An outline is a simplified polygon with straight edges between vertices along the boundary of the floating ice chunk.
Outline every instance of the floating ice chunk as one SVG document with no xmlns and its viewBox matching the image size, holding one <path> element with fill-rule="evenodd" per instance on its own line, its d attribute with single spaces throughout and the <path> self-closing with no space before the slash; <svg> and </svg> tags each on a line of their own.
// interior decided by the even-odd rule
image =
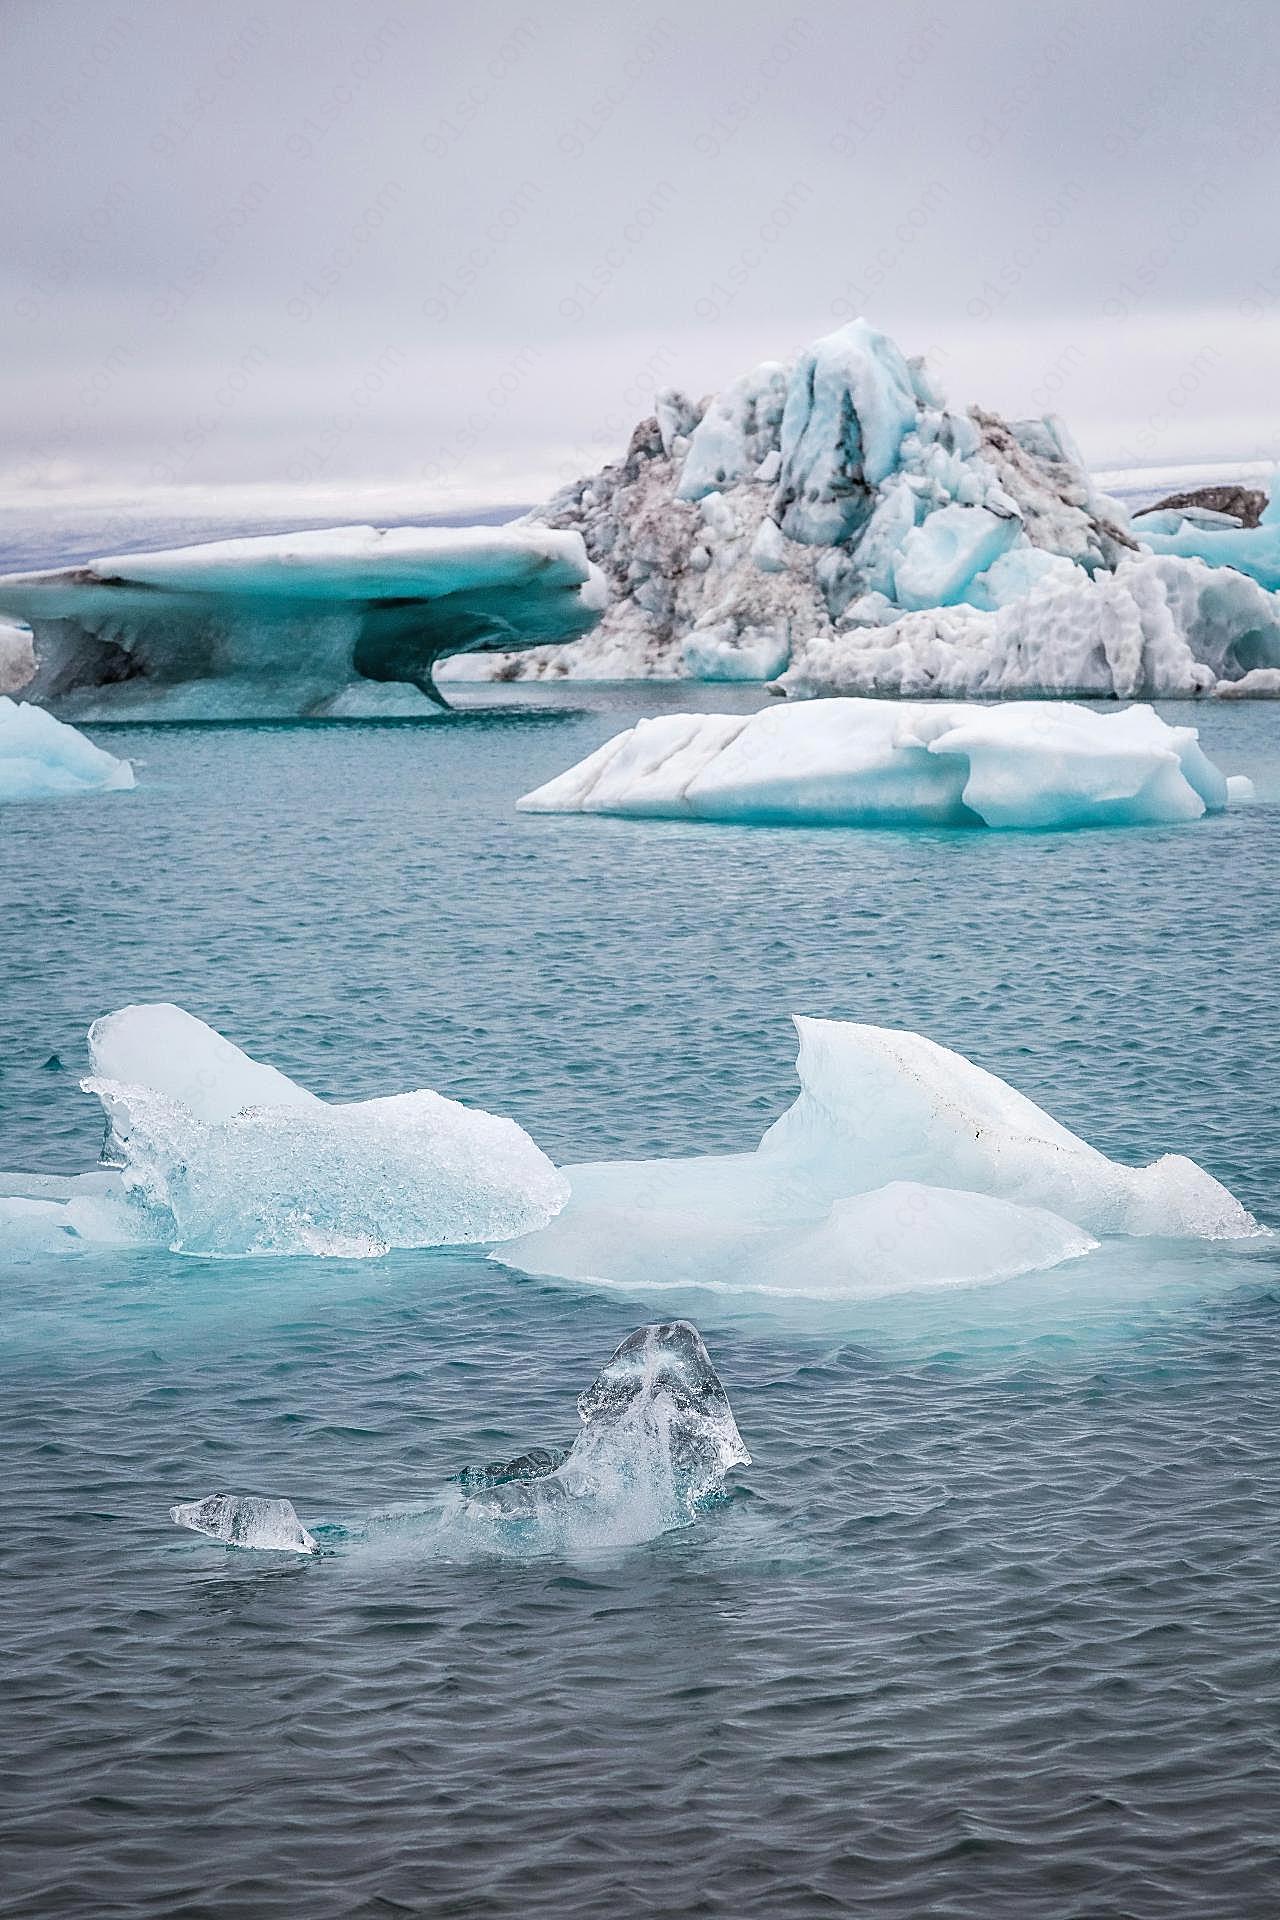
<svg viewBox="0 0 1280 1920">
<path fill-rule="evenodd" d="M 175 1505 L 170 1510 L 170 1518 L 177 1525 L 239 1548 L 312 1555 L 318 1551 L 318 1542 L 301 1523 L 290 1500 L 249 1495 L 215 1494 L 196 1501 Z"/>
<path fill-rule="evenodd" d="M 206 1255 L 308 1254 L 335 1257 L 374 1257 L 393 1247 L 420 1247 L 500 1240 L 549 1220 L 567 1196 L 567 1181 L 515 1121 L 467 1107 L 428 1090 L 354 1103 L 250 1107 L 218 1123 L 203 1122 L 177 1100 L 143 1087 L 90 1078 L 83 1086 L 101 1097 L 120 1139 L 125 1188 L 151 1216 L 171 1220 L 173 1250 Z"/>
<path fill-rule="evenodd" d="M 1258 1225 L 1228 1190 L 1188 1159 L 1169 1154 L 1147 1168 L 1126 1168 L 1090 1147 L 1016 1090 L 961 1055 L 919 1034 L 847 1022 L 798 1018 L 800 1098 L 764 1135 L 759 1152 L 812 1164 L 817 1157 L 835 1191 L 866 1191 L 893 1179 L 919 1179 L 1049 1209 L 1095 1233 L 1148 1234 L 1215 1239 L 1256 1234 Z"/>
<path fill-rule="evenodd" d="M 574 637 L 596 623 L 608 599 L 604 576 L 588 560 L 580 533 L 522 525 L 449 529 L 351 527 L 227 540 L 155 553 L 115 556 L 77 567 L 0 577 L 0 611 L 19 614 L 34 627 L 37 665 L 29 696 L 82 719 L 128 715 L 169 720 L 429 711 L 434 662 L 450 653 L 524 646 Z"/>
<path fill-rule="evenodd" d="M 271 1065 L 257 1062 L 203 1021 L 171 1002 L 130 1005 L 97 1019 L 89 1028 L 88 1047 L 92 1071 L 97 1078 L 146 1088 L 183 1104 L 195 1119 L 216 1124 L 251 1106 L 320 1108 L 320 1098 L 297 1084 Z"/>
<path fill-rule="evenodd" d="M 602 1546 L 637 1542 L 691 1523 L 701 1505 L 719 1490 L 732 1467 L 751 1463 L 727 1398 L 698 1330 L 688 1320 L 642 1326 L 627 1337 L 577 1404 L 582 1427 L 568 1455 L 526 1455 L 504 1467 L 471 1470 L 460 1478 L 465 1499 L 456 1520 L 466 1526 L 534 1529 L 538 1546 Z"/>
<path fill-rule="evenodd" d="M 894 1180 L 870 1192 L 829 1200 L 828 1183 L 759 1154 L 680 1162 L 602 1163 L 571 1168 L 572 1194 L 568 1208 L 549 1226 L 503 1247 L 493 1258 L 530 1274 L 658 1291 L 693 1287 L 803 1299 L 863 1299 L 894 1292 L 992 1282 L 1051 1268 L 1090 1251 L 1098 1242 L 1086 1230 L 1044 1209 L 914 1181 Z"/>
<path fill-rule="evenodd" d="M 1060 827 L 1178 822 L 1227 806 L 1226 780 L 1201 751 L 1194 728 L 1170 727 L 1147 706 L 1104 715 L 1062 702 L 1019 702 L 997 707 L 834 699 L 808 706 L 768 709 L 751 716 L 669 715 L 642 721 L 517 803 L 523 811 L 604 813 L 748 823 L 795 823 L 875 826 L 919 824 Z"/>
<path fill-rule="evenodd" d="M 907 530 L 893 568 L 894 596 L 899 607 L 908 609 L 950 605 L 964 598 L 977 577 L 1004 555 L 1021 534 L 1021 521 L 1014 514 L 996 515 L 985 507 L 950 505 L 933 512 L 922 524 Z"/>
<path fill-rule="evenodd" d="M 800 1096 L 750 1154 L 572 1166 L 570 1203 L 549 1227 L 508 1244 L 491 1257 L 524 1272 L 634 1288 L 699 1286 L 798 1297 L 860 1299 L 887 1292 L 993 1281 L 1051 1267 L 1088 1252 L 1102 1234 L 1239 1239 L 1259 1232 L 1256 1222 L 1225 1188 L 1187 1158 L 1168 1155 L 1146 1168 L 1131 1169 L 1107 1159 L 995 1076 L 922 1036 L 838 1021 L 798 1019 Z"/>
<path fill-rule="evenodd" d="M 96 746 L 75 729 L 40 708 L 0 694 L 0 802 L 39 799 L 69 795 L 132 789 L 136 783 L 131 765 Z"/>
<path fill-rule="evenodd" d="M 80 1084 L 100 1099 L 109 1122 L 108 1152 L 120 1165 L 83 1179 L 51 1183 L 42 1176 L 0 1176 L 0 1245 L 81 1241 L 93 1244 L 158 1243 L 202 1255 L 283 1254 L 371 1257 L 395 1248 L 497 1240 L 546 1222 L 567 1197 L 567 1182 L 516 1121 L 462 1105 L 429 1089 L 355 1103 L 329 1103 L 251 1058 L 181 1008 L 162 1004 L 131 1006 L 96 1022 L 89 1037 L 95 1073 Z"/>
</svg>

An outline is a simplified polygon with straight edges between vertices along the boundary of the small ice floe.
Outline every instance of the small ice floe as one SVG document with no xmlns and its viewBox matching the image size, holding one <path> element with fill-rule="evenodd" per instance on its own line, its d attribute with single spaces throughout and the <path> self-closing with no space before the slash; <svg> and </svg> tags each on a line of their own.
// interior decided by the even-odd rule
<svg viewBox="0 0 1280 1920">
<path fill-rule="evenodd" d="M 200 1533 L 233 1547 L 311 1555 L 320 1551 L 316 1540 L 299 1519 L 290 1499 L 220 1493 L 193 1502 L 177 1504 L 170 1509 L 170 1517 L 176 1525 Z"/>
<path fill-rule="evenodd" d="M 1110 714 L 1052 701 L 978 705 L 838 698 L 744 715 L 689 713 L 644 719 L 517 803 L 523 812 L 605 814 L 757 825 L 936 826 L 1051 829 L 1179 823 L 1224 810 L 1233 796 L 1226 779 L 1200 748 L 1195 728 L 1169 725 L 1146 705 Z"/>
<path fill-rule="evenodd" d="M 642 1325 L 625 1339 L 577 1404 L 582 1427 L 568 1453 L 538 1448 L 506 1464 L 466 1470 L 459 1478 L 460 1504 L 441 1518 L 445 1533 L 468 1535 L 473 1545 L 491 1535 L 493 1545 L 571 1551 L 634 1544 L 692 1522 L 701 1506 L 718 1492 L 731 1468 L 751 1463 L 726 1395 L 698 1329 L 687 1320 Z"/>
<path fill-rule="evenodd" d="M 1093 1251 L 1102 1236 L 1240 1240 L 1263 1231 L 1231 1193 L 1193 1160 L 1171 1153 L 1142 1168 L 1112 1161 L 993 1074 L 922 1035 L 842 1021 L 798 1019 L 800 1097 L 766 1132 L 755 1153 L 569 1166 L 571 1201 L 549 1226 L 501 1247 L 490 1257 L 532 1275 L 648 1290 L 703 1286 L 722 1292 L 832 1300 L 991 1282 L 1045 1270 Z"/>
<path fill-rule="evenodd" d="M 131 764 L 94 745 L 78 729 L 55 718 L 44 709 L 0 695 L 0 803 L 133 789 L 136 782 Z"/>
<path fill-rule="evenodd" d="M 464 1105 L 429 1089 L 355 1102 L 328 1102 L 248 1054 L 176 1005 L 128 1006 L 95 1022 L 88 1035 L 92 1075 L 80 1085 L 100 1099 L 107 1121 L 105 1156 L 115 1166 L 93 1177 L 91 1193 L 69 1180 L 58 1193 L 35 1190 L 29 1178 L 0 1175 L 0 1249 L 138 1243 L 206 1256 L 289 1254 L 352 1258 L 380 1256 L 389 1249 L 497 1241 L 546 1223 L 568 1197 L 567 1181 L 515 1120 Z"/>
</svg>

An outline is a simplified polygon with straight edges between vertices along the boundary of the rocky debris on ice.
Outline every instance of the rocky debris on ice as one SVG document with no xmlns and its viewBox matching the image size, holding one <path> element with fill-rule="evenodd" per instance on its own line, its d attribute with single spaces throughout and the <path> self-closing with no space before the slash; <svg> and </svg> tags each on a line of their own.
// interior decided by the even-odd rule
<svg viewBox="0 0 1280 1920">
<path fill-rule="evenodd" d="M 0 577 L 0 610 L 31 622 L 36 662 L 28 697 L 76 719 L 178 720 L 419 715 L 432 710 L 434 666 L 443 656 L 465 650 L 510 649 L 583 633 L 600 617 L 607 589 L 576 531 L 526 525 L 448 529 L 348 527 L 285 535 L 241 538 L 155 553 L 127 554 L 76 567 Z"/>
<path fill-rule="evenodd" d="M 206 1535 L 230 1547 L 311 1555 L 319 1551 L 317 1540 L 301 1523 L 290 1499 L 216 1493 L 193 1502 L 177 1504 L 170 1509 L 170 1518 L 176 1525 Z"/>
<path fill-rule="evenodd" d="M 837 698 L 809 706 L 776 707 L 748 715 L 676 714 L 644 719 L 517 803 L 523 812 L 570 812 L 760 824 L 808 824 L 874 826 L 929 825 L 1046 828 L 1175 823 L 1223 810 L 1230 796 L 1227 781 L 1200 749 L 1195 728 L 1170 726 L 1145 705 L 1112 714 L 1048 701 L 981 705 Z"/>
<path fill-rule="evenodd" d="M 107 1153 L 118 1169 L 89 1192 L 72 1182 L 65 1196 L 44 1195 L 13 1179 L 0 1203 L 0 1240 L 21 1247 L 69 1242 L 164 1244 L 179 1252 L 217 1256 L 279 1254 L 372 1257 L 390 1249 L 495 1241 L 545 1223 L 567 1198 L 567 1181 L 515 1121 L 462 1105 L 429 1089 L 359 1102 L 326 1102 L 250 1056 L 180 1007 L 129 1007 L 94 1024 L 89 1039 L 92 1073 L 81 1085 L 99 1098 L 107 1120 Z"/>
<path fill-rule="evenodd" d="M 453 1487 L 433 1505 L 376 1513 L 355 1529 L 324 1527 L 326 1550 L 401 1542 L 454 1558 L 461 1554 L 572 1555 L 637 1544 L 692 1523 L 734 1467 L 751 1464 L 726 1394 L 697 1327 L 682 1320 L 642 1325 L 624 1339 L 591 1386 L 578 1397 L 579 1431 L 570 1449 L 532 1447 L 511 1461 L 462 1471 Z M 221 1494 L 170 1508 L 172 1521 L 234 1547 L 312 1555 L 321 1550 L 288 1499 Z"/>
<path fill-rule="evenodd" d="M 1234 524 L 1223 514 L 1206 519 L 1205 514 L 1180 511 L 1161 518 L 1161 525 L 1153 527 L 1150 519 L 1142 525 L 1142 541 L 1158 554 L 1177 556 L 1188 562 L 1201 562 L 1215 569 L 1230 569 L 1255 581 L 1267 594 L 1275 608 L 1280 605 L 1280 489 L 1276 487 L 1255 524 Z M 1280 651 L 1270 644 L 1255 658 L 1248 660 L 1247 667 L 1280 667 Z M 1177 525 L 1168 524 L 1169 518 L 1176 518 Z"/>
<path fill-rule="evenodd" d="M 833 1020 L 798 1019 L 800 1097 L 765 1134 L 755 1153 L 685 1159 L 602 1162 L 568 1167 L 571 1201 L 548 1227 L 497 1249 L 491 1257 L 528 1274 L 638 1289 L 701 1286 L 721 1292 L 840 1299 L 1013 1278 L 1087 1254 L 1103 1235 L 1233 1239 L 1259 1234 L 1257 1223 L 1226 1189 L 1188 1158 L 1169 1154 L 1145 1168 L 1125 1167 L 1092 1148 L 999 1078 L 922 1035 Z"/>
<path fill-rule="evenodd" d="M 36 666 L 33 635 L 28 626 L 0 620 L 0 695 L 14 695 L 27 686 L 35 674 Z"/>
<path fill-rule="evenodd" d="M 0 802 L 53 798 L 65 795 L 98 793 L 132 789 L 136 782 L 131 764 L 94 745 L 81 733 L 40 707 L 0 695 Z"/>
<path fill-rule="evenodd" d="M 1142 538 L 1144 523 L 1155 514 L 1178 513 L 1194 522 L 1197 514 L 1223 517 L 1242 527 L 1257 527 L 1269 501 L 1265 491 L 1232 484 L 1214 484 L 1168 495 L 1148 507 L 1134 511 L 1135 531 Z"/>
</svg>

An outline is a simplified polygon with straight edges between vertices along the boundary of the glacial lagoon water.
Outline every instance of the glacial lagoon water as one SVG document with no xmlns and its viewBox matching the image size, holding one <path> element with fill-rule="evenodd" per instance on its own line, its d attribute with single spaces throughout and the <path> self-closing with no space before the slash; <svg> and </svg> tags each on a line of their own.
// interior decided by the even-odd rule
<svg viewBox="0 0 1280 1920">
<path fill-rule="evenodd" d="M 1276 1911 L 1280 1585 L 1280 1241 L 1129 1244 L 1033 1280 L 848 1306 L 600 1290 L 519 1277 L 472 1248 L 357 1261 L 197 1261 L 153 1250 L 41 1259 L 0 1272 L 5 1704 L 0 1720 L 0 1915 L 441 1915 L 1006 1916 L 1270 1916 Z M 1253 775 L 1258 803 L 1191 826 L 1066 834 L 781 830 L 517 815 L 513 802 L 644 712 L 757 703 L 748 689 L 509 689 L 474 694 L 490 708 L 420 725 L 105 729 L 93 736 L 137 764 L 138 791 L 6 809 L 0 863 L 0 1165 L 66 1173 L 93 1163 L 102 1120 L 76 1086 L 89 1019 L 133 999 L 173 999 L 319 1093 L 353 1099 L 425 1084 L 516 1118 L 560 1161 L 749 1148 L 794 1094 L 792 1010 L 918 1028 L 991 1068 L 1117 1158 L 1189 1152 L 1272 1226 L 1280 1225 L 1275 992 L 1280 710 L 1263 705 L 1176 707 L 1227 772 Z M 680 1312 L 698 1322 L 752 1458 L 695 1526 L 648 1541 L 511 1553 L 438 1526 L 440 1491 L 464 1466 L 572 1442 L 575 1400 L 632 1326 Z M 223 1489 L 287 1496 L 332 1553 L 298 1560 L 231 1551 L 170 1525 L 170 1505 Z"/>
</svg>

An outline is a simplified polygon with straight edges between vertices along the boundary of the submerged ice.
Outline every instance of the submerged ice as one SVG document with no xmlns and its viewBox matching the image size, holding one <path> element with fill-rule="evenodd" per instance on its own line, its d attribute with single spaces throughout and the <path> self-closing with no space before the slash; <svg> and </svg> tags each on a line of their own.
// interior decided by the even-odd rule
<svg viewBox="0 0 1280 1920">
<path fill-rule="evenodd" d="M 730 1469 L 750 1462 L 726 1394 L 697 1327 L 682 1320 L 644 1325 L 627 1335 L 593 1383 L 578 1398 L 579 1431 L 570 1448 L 533 1447 L 508 1462 L 464 1469 L 453 1488 L 432 1506 L 374 1514 L 355 1530 L 321 1530 L 348 1544 L 401 1541 L 437 1554 L 586 1552 L 637 1544 L 694 1522 L 700 1509 L 719 1492 Z M 238 1547 L 313 1553 L 319 1546 L 287 1500 L 221 1494 L 170 1509 L 176 1523 Z"/>
<path fill-rule="evenodd" d="M 430 1089 L 358 1102 L 326 1102 L 247 1054 L 177 1006 L 128 1007 L 95 1023 L 88 1036 L 92 1074 L 81 1084 L 100 1099 L 107 1121 L 107 1155 L 119 1166 L 107 1190 L 40 1202 L 39 1234 L 47 1244 L 58 1231 L 73 1239 L 159 1241 L 177 1251 L 207 1255 L 307 1254 L 366 1258 L 389 1249 L 499 1240 L 547 1222 L 567 1197 L 567 1181 L 515 1121 L 460 1104 Z M 0 1199 L 0 1232 L 9 1243 L 32 1237 L 31 1193 Z"/>
<path fill-rule="evenodd" d="M 1147 1167 L 1131 1168 L 1108 1159 L 1000 1079 L 924 1036 L 840 1021 L 798 1019 L 800 1096 L 751 1153 L 672 1160 L 604 1162 L 568 1167 L 571 1201 L 551 1225 L 501 1248 L 492 1257 L 530 1274 L 638 1288 L 691 1287 L 832 1299 L 1011 1278 L 1085 1254 L 1105 1235 L 1242 1238 L 1260 1229 L 1229 1192 L 1188 1158 L 1168 1154 Z"/>
<path fill-rule="evenodd" d="M 1021 828 L 1173 823 L 1220 811 L 1228 804 L 1228 782 L 1201 751 L 1194 728 L 1169 726 L 1147 706 L 1105 714 L 1065 703 L 1019 702 L 994 707 L 836 698 L 811 706 L 773 708 L 751 715 L 678 714 L 643 720 L 517 803 L 529 812 L 576 812 L 750 823 L 798 823 L 876 826 L 916 824 Z"/>
<path fill-rule="evenodd" d="M 131 764 L 92 744 L 84 735 L 41 708 L 0 694 L 0 802 L 52 798 L 73 794 L 98 793 L 132 789 L 136 782 Z"/>
</svg>

